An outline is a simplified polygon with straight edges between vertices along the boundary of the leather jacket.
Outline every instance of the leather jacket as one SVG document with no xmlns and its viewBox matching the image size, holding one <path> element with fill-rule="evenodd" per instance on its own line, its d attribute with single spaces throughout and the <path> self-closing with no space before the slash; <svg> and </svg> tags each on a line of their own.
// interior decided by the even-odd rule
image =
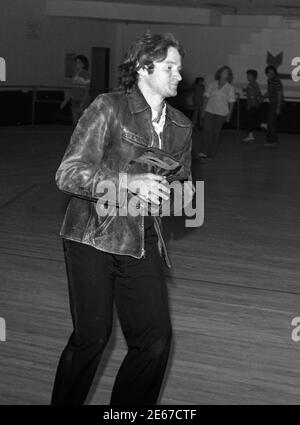
<svg viewBox="0 0 300 425">
<path fill-rule="evenodd" d="M 152 111 L 138 87 L 134 86 L 129 92 L 115 92 L 99 95 L 84 112 L 75 129 L 56 174 L 56 183 L 59 189 L 71 195 L 60 233 L 62 237 L 90 245 L 98 249 L 112 254 L 129 255 L 139 259 L 145 257 L 144 240 L 144 215 L 130 216 L 108 215 L 104 217 L 98 214 L 96 208 L 96 201 L 100 199 L 103 194 L 96 190 L 100 182 L 105 181 L 113 182 L 119 194 L 123 189 L 121 176 L 127 173 L 140 173 L 149 172 L 149 165 L 132 161 L 146 149 L 152 146 L 158 146 L 158 137 L 152 125 Z M 178 178 L 181 182 L 190 178 L 191 146 L 192 123 L 182 113 L 167 104 L 165 125 L 161 138 L 161 149 L 169 154 L 182 165 Z M 154 224 L 158 237 L 158 247 L 168 266 L 171 267 L 162 233 L 161 217 L 154 217 Z M 115 205 L 120 206 L 116 200 Z"/>
</svg>

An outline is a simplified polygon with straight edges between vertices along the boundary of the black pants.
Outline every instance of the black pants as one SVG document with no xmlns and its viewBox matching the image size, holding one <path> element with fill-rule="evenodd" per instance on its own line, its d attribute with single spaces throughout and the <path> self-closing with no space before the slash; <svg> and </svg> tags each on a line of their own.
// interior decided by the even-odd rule
<svg viewBox="0 0 300 425">
<path fill-rule="evenodd" d="M 247 110 L 246 123 L 246 132 L 249 133 L 254 131 L 257 129 L 259 122 L 259 108 L 255 107 L 252 107 Z"/>
<path fill-rule="evenodd" d="M 83 404 L 87 396 L 99 362 L 111 332 L 114 299 L 122 328 L 128 347 L 128 351 L 118 372 L 114 385 L 111 398 L 111 405 L 141 405 L 156 404 L 168 359 L 171 337 L 171 329 L 167 291 L 162 261 L 156 245 L 147 248 L 146 258 L 142 259 L 105 253 L 87 245 L 64 239 L 64 250 L 67 269 L 71 312 L 74 330 L 61 356 L 56 374 L 51 403 L 75 405 Z"/>
<path fill-rule="evenodd" d="M 215 158 L 217 154 L 220 142 L 220 134 L 223 126 L 226 120 L 226 116 L 220 116 L 222 115 L 212 114 L 206 111 L 204 121 L 203 147 L 201 150 L 209 157 Z"/>
<path fill-rule="evenodd" d="M 194 107 L 193 115 L 192 117 L 192 121 L 194 125 L 197 129 L 200 129 L 201 127 L 201 122 L 202 108 L 197 105 L 195 106 Z"/>
<path fill-rule="evenodd" d="M 277 108 L 276 104 L 274 104 L 270 103 L 269 106 L 267 123 L 268 127 L 267 130 L 266 141 L 269 143 L 277 143 L 279 142 L 278 137 L 278 119 Z"/>
</svg>

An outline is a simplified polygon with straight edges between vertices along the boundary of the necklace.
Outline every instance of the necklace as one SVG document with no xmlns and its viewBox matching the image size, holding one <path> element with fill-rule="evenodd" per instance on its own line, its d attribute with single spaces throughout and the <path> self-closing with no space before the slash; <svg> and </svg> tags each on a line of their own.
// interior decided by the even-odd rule
<svg viewBox="0 0 300 425">
<path fill-rule="evenodd" d="M 152 122 L 158 124 L 160 122 L 165 106 L 165 102 L 163 102 L 162 106 L 159 112 L 156 117 L 152 120 Z"/>
</svg>

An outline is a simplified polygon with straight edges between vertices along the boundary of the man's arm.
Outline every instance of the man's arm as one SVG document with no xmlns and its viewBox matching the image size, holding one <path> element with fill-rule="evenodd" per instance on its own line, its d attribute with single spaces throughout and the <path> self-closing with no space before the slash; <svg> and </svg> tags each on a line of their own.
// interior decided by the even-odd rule
<svg viewBox="0 0 300 425">
<path fill-rule="evenodd" d="M 126 193 L 129 186 L 139 186 L 141 194 L 145 196 L 151 191 L 151 199 L 159 203 L 158 198 L 163 192 L 167 192 L 165 188 L 160 183 L 164 178 L 151 173 L 133 175 L 125 173 L 117 159 L 110 158 L 111 166 L 109 167 L 103 163 L 103 156 L 110 142 L 111 129 L 115 122 L 116 118 L 113 106 L 107 97 L 103 95 L 97 98 L 85 111 L 78 123 L 72 136 L 71 140 L 56 174 L 56 181 L 58 188 L 69 194 L 92 201 L 102 203 L 107 203 L 110 205 L 120 207 L 126 202 Z"/>
<path fill-rule="evenodd" d="M 183 152 L 180 154 L 180 158 L 176 158 L 183 164 L 183 166 L 179 174 L 174 176 L 173 182 L 170 186 L 174 188 L 172 195 L 170 199 L 170 212 L 172 215 L 176 215 L 178 209 L 182 210 L 183 209 L 192 202 L 195 190 L 194 186 L 192 182 L 191 165 L 192 136 L 192 128 L 191 128 L 188 135 Z M 176 196 L 178 201 L 181 196 L 182 202 L 174 202 Z"/>
<path fill-rule="evenodd" d="M 99 197 L 99 191 L 96 190 L 99 183 L 108 180 L 114 183 L 118 191 L 119 187 L 119 176 L 118 169 L 112 170 L 104 169 L 102 165 L 103 156 L 110 139 L 110 131 L 114 116 L 114 111 L 107 98 L 102 95 L 97 98 L 84 113 L 80 119 L 74 131 L 61 163 L 56 173 L 55 180 L 59 189 L 70 194 L 90 200 L 96 201 Z"/>
</svg>

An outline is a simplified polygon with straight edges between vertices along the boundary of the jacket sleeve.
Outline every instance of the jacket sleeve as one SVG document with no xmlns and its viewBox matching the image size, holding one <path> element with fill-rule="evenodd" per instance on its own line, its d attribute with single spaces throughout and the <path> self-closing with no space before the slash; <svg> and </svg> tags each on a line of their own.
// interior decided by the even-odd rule
<svg viewBox="0 0 300 425">
<path fill-rule="evenodd" d="M 172 189 L 170 199 L 166 203 L 167 207 L 165 210 L 164 201 L 162 202 L 161 209 L 162 215 L 168 214 L 170 212 L 171 215 L 181 215 L 183 209 L 184 209 L 191 204 L 194 196 L 195 189 L 192 181 L 191 166 L 192 132 L 192 128 L 191 128 L 182 152 L 179 154 L 177 159 L 183 164 L 183 166 L 179 173 L 173 176 L 172 180 L 169 184 Z"/>
<path fill-rule="evenodd" d="M 117 167 L 113 170 L 104 165 L 102 160 L 108 146 L 111 141 L 110 135 L 112 126 L 115 120 L 115 112 L 111 102 L 105 95 L 100 95 L 95 100 L 84 112 L 73 133 L 69 144 L 62 159 L 61 163 L 56 173 L 55 180 L 59 189 L 69 194 L 90 200 L 97 201 L 101 196 L 98 184 L 108 181 L 116 186 L 113 186 L 119 191 L 119 175 Z M 116 204 L 116 195 L 109 204 Z"/>
<path fill-rule="evenodd" d="M 192 128 L 190 128 L 188 136 L 182 152 L 181 154 L 180 152 L 180 158 L 176 158 L 183 164 L 183 167 L 179 174 L 176 176 L 177 180 L 182 181 L 191 180 L 191 160 L 192 140 Z"/>
<path fill-rule="evenodd" d="M 192 144 L 192 127 L 191 129 L 182 155 L 183 161 L 183 169 L 181 174 L 176 178 L 181 182 L 182 186 L 183 200 L 183 207 L 185 207 L 192 202 L 195 190 L 192 180 L 191 166 L 191 162 L 192 156 L 191 158 Z M 175 205 L 173 208 L 173 212 L 175 215 Z"/>
</svg>

